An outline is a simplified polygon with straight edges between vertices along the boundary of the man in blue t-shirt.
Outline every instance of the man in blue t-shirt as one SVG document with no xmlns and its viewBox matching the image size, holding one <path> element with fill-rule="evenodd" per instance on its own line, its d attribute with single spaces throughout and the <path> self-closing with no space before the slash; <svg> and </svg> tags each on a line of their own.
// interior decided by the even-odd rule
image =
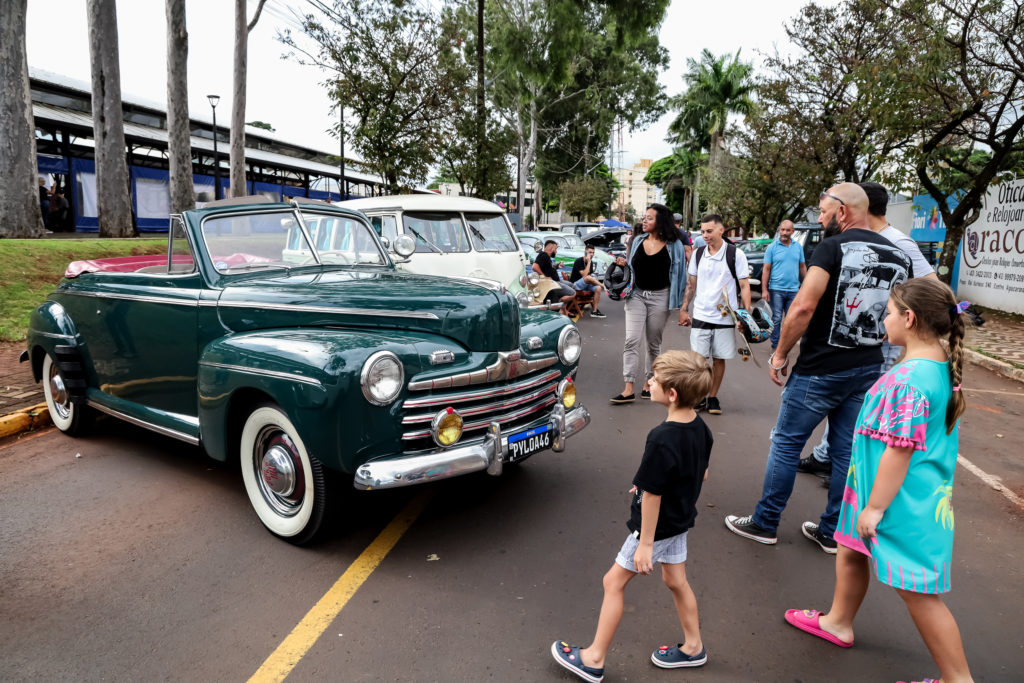
<svg viewBox="0 0 1024 683">
<path fill-rule="evenodd" d="M 806 273 L 806 266 L 803 247 L 792 240 L 795 225 L 789 220 L 783 220 L 777 229 L 776 240 L 771 243 L 765 252 L 761 279 L 762 283 L 762 298 L 770 304 L 772 310 L 773 328 L 770 339 L 771 348 L 773 352 L 778 344 L 783 316 L 788 310 Z"/>
</svg>

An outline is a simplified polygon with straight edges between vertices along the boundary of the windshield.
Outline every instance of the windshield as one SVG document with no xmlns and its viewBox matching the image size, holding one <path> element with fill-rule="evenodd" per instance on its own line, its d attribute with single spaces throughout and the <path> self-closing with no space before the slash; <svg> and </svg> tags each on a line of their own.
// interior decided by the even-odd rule
<svg viewBox="0 0 1024 683">
<path fill-rule="evenodd" d="M 415 238 L 416 244 L 415 252 L 442 253 L 457 253 L 470 251 L 470 246 L 459 213 L 437 212 L 404 212 L 403 217 L 404 232 Z"/>
<path fill-rule="evenodd" d="M 285 268 L 322 263 L 336 264 L 386 265 L 387 261 L 367 224 L 352 217 L 317 214 L 303 214 L 303 218 L 317 247 L 315 253 L 291 211 L 277 211 L 213 217 L 202 222 L 202 235 L 217 272 L 229 273 L 272 268 Z"/>
<path fill-rule="evenodd" d="M 481 214 L 465 213 L 465 219 L 475 248 L 480 251 L 515 251 L 517 247 L 503 215 L 499 214 Z"/>
<path fill-rule="evenodd" d="M 584 249 L 584 244 L 581 238 L 575 235 L 566 235 L 561 237 L 565 244 L 559 246 L 565 246 L 572 249 Z"/>
<path fill-rule="evenodd" d="M 746 254 L 761 254 L 765 252 L 770 243 L 757 243 L 747 242 L 739 245 L 739 248 Z"/>
</svg>

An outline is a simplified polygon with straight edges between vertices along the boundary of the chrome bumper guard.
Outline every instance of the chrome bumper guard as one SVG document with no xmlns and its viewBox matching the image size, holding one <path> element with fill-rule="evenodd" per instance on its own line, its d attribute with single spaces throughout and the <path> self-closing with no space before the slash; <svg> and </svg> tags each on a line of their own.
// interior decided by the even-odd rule
<svg viewBox="0 0 1024 683">
<path fill-rule="evenodd" d="M 507 440 L 497 422 L 492 422 L 483 440 L 464 446 L 426 451 L 414 455 L 367 462 L 356 470 L 353 487 L 364 490 L 396 488 L 445 479 L 483 470 L 494 476 L 501 474 L 509 452 Z M 589 411 L 582 405 L 567 411 L 558 403 L 546 421 L 553 429 L 552 451 L 564 452 L 566 439 L 576 434 L 589 424 L 591 417 Z M 530 426 L 535 427 L 546 423 L 542 421 Z"/>
</svg>

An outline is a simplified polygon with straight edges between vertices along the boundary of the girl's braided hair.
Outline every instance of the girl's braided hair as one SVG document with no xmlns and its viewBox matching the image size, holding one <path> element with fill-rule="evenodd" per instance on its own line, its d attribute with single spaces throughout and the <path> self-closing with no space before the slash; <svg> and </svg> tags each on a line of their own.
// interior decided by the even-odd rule
<svg viewBox="0 0 1024 683">
<path fill-rule="evenodd" d="M 961 389 L 963 370 L 963 342 L 965 326 L 952 290 L 945 284 L 933 278 L 914 278 L 894 287 L 891 293 L 892 301 L 901 312 L 912 310 L 916 317 L 915 327 L 919 327 L 917 334 L 933 335 L 937 338 L 948 336 L 949 371 L 951 383 L 954 389 L 948 404 L 945 423 L 950 434 L 967 406 Z"/>
</svg>

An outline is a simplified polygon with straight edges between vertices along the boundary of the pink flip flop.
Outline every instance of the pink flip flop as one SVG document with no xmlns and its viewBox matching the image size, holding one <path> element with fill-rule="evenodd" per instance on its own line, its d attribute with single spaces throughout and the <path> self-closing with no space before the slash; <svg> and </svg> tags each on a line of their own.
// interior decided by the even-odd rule
<svg viewBox="0 0 1024 683">
<path fill-rule="evenodd" d="M 819 624 L 819 620 L 822 613 L 816 610 L 787 610 L 785 614 L 785 620 L 793 626 L 810 634 L 814 635 L 843 648 L 848 648 L 852 646 L 854 642 L 846 642 L 841 640 L 836 636 L 820 628 Z"/>
</svg>

